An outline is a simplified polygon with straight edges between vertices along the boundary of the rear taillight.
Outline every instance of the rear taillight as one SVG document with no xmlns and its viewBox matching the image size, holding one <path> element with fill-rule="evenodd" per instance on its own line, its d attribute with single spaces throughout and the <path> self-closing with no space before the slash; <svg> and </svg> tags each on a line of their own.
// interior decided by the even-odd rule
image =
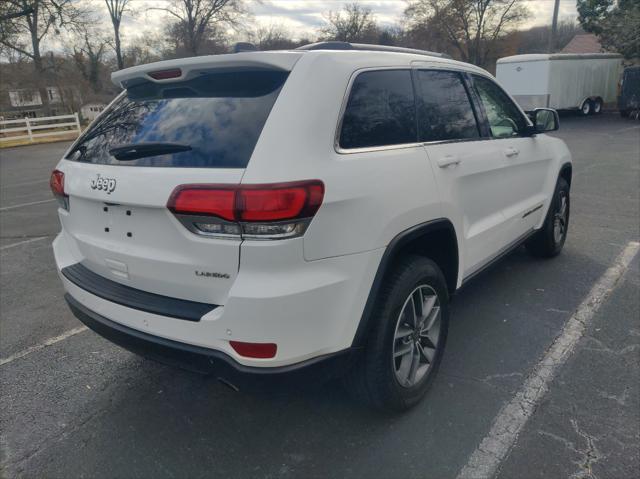
<svg viewBox="0 0 640 479">
<path fill-rule="evenodd" d="M 59 204 L 63 209 L 68 210 L 69 208 L 69 199 L 67 194 L 65 194 L 64 187 L 64 173 L 59 170 L 54 170 L 51 175 L 50 180 L 50 185 L 52 192 L 54 196 L 57 200 Z"/>
<path fill-rule="evenodd" d="M 318 180 L 300 182 L 260 185 L 213 185 L 199 184 L 178 186 L 173 192 L 168 202 L 167 206 L 188 229 L 199 234 L 226 237 L 242 237 L 258 239 L 268 239 L 289 238 L 302 235 L 322 203 L 324 192 L 324 184 Z"/>
</svg>

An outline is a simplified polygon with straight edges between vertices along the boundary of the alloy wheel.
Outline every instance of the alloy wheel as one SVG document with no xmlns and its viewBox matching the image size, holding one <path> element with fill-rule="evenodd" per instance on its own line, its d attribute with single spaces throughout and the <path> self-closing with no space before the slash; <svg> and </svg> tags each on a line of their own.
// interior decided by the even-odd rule
<svg viewBox="0 0 640 479">
<path fill-rule="evenodd" d="M 553 231 L 555 244 L 559 244 L 565 236 L 567 229 L 568 210 L 567 203 L 567 196 L 565 191 L 561 191 L 558 200 L 558 205 L 557 210 L 554 216 L 554 227 Z"/>
<path fill-rule="evenodd" d="M 413 290 L 406 300 L 399 315 L 394 336 L 393 353 L 393 361 L 396 378 L 402 387 L 412 387 L 422 380 L 429 371 L 434 360 L 439 346 L 441 319 L 440 303 L 436 292 L 430 285 L 420 285 Z"/>
</svg>

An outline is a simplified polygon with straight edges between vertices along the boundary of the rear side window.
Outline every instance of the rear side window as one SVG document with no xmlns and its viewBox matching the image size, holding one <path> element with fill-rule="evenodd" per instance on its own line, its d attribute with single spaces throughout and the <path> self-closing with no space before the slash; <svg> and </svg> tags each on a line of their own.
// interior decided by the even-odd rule
<svg viewBox="0 0 640 479">
<path fill-rule="evenodd" d="M 347 149 L 386 146 L 413 143 L 417 142 L 415 104 L 410 70 L 381 70 L 360 73 L 353 83 L 343 118 L 339 143 L 341 148 Z"/>
<path fill-rule="evenodd" d="M 245 168 L 249 160 L 273 105 L 289 73 L 278 71 L 257 70 L 253 71 L 228 71 L 204 74 L 188 81 L 161 84 L 150 81 L 128 88 L 81 137 L 69 154 L 68 159 L 89 163 L 157 167 L 190 167 Z"/>
<path fill-rule="evenodd" d="M 427 70 L 419 70 L 417 74 L 418 116 L 418 124 L 420 141 L 432 141 L 470 139 L 479 137 L 479 130 L 471 103 L 460 75 L 454 72 Z"/>
</svg>

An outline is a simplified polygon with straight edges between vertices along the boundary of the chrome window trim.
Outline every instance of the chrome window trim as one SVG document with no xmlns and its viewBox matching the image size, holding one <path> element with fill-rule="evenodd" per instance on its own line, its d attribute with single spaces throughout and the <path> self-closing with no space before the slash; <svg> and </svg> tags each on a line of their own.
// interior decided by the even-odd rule
<svg viewBox="0 0 640 479">
<path fill-rule="evenodd" d="M 407 149 L 419 147 L 423 146 L 425 143 L 415 142 L 413 143 L 409 143 L 393 145 L 389 145 L 372 147 L 368 147 L 345 149 L 336 144 L 335 147 L 335 151 L 339 154 L 343 155 L 364 153 L 385 151 L 394 150 Z"/>
<path fill-rule="evenodd" d="M 392 145 L 386 145 L 370 147 L 354 148 L 342 148 L 340 145 L 340 135 L 342 128 L 344 116 L 353 85 L 358 76 L 363 73 L 371 71 L 383 71 L 390 70 L 407 71 L 411 72 L 412 68 L 406 65 L 398 65 L 394 66 L 367 67 L 355 70 L 351 75 L 345 93 L 343 97 L 338 120 L 334 136 L 334 151 L 339 154 L 353 154 L 411 148 L 422 146 L 422 142 L 415 142 Z"/>
<path fill-rule="evenodd" d="M 353 85 L 357 77 L 362 73 L 370 71 L 399 70 L 428 70 L 449 71 L 455 73 L 471 73 L 478 74 L 472 70 L 461 68 L 450 67 L 446 65 L 430 66 L 414 64 L 422 62 L 415 61 L 409 66 L 366 67 L 354 71 L 351 76 L 343 97 L 339 115 L 339 119 L 334 136 L 334 151 L 341 155 L 357 154 L 386 151 L 405 149 L 445 144 L 477 141 L 496 140 L 506 139 L 500 138 L 480 136 L 476 138 L 465 138 L 445 140 L 438 140 L 423 142 L 416 142 L 372 147 L 352 148 L 342 148 L 339 142 L 344 116 Z M 491 78 L 486 75 L 479 75 L 489 79 Z M 416 94 L 414 86 L 414 96 Z"/>
</svg>

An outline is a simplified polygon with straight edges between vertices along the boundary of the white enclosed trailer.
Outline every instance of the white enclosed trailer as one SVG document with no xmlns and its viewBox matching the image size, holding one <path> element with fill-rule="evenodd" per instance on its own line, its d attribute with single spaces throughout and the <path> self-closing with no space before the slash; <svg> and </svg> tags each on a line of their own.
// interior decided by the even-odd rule
<svg viewBox="0 0 640 479">
<path fill-rule="evenodd" d="M 501 85 L 512 95 L 526 112 L 539 107 L 548 107 L 560 110 L 578 109 L 584 114 L 600 113 L 604 104 L 615 104 L 617 95 L 617 87 L 622 67 L 622 55 L 606 53 L 595 53 L 591 54 L 534 54 L 518 55 L 501 58 L 497 62 L 496 76 Z"/>
</svg>

